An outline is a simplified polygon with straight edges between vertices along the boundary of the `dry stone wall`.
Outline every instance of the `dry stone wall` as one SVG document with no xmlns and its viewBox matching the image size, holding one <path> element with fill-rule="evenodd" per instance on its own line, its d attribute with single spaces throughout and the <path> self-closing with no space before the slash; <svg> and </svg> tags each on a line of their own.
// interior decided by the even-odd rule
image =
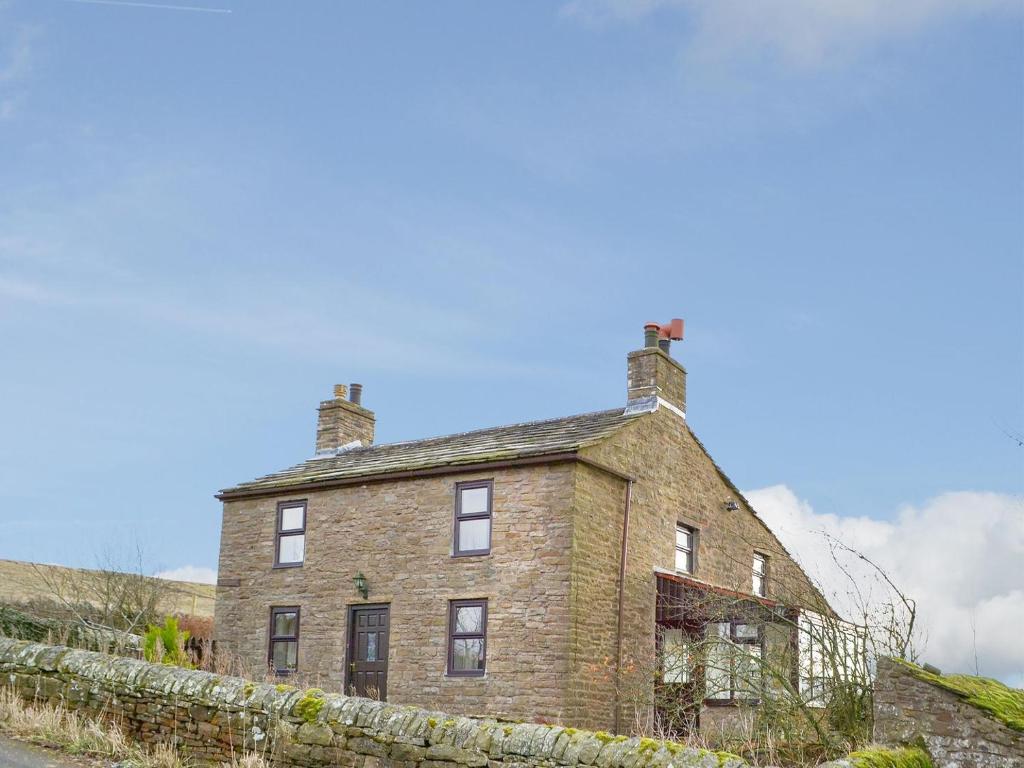
<svg viewBox="0 0 1024 768">
<path fill-rule="evenodd" d="M 0 638 L 0 679 L 25 699 L 65 704 L 86 714 L 111 718 L 143 742 L 173 742 L 202 764 L 224 763 L 245 751 L 261 752 L 276 766 L 343 766 L 347 768 L 552 768 L 556 766 L 606 768 L 736 768 L 745 765 L 739 758 L 647 739 L 617 737 L 562 727 L 450 716 L 439 712 L 316 691 L 305 691 L 89 652 Z"/>
<path fill-rule="evenodd" d="M 77 646 L 99 650 L 125 649 L 132 651 L 140 651 L 142 644 L 142 637 L 130 633 L 99 626 L 83 624 L 77 621 L 64 621 L 36 616 L 10 606 L 0 605 L 0 636 L 40 642 L 68 642 Z"/>
<path fill-rule="evenodd" d="M 875 736 L 877 741 L 887 744 L 922 744 L 929 753 L 936 768 L 1024 768 L 1024 732 L 1014 730 L 988 714 L 966 702 L 959 695 L 917 678 L 910 669 L 898 662 L 883 658 L 879 660 L 874 694 Z"/>
</svg>

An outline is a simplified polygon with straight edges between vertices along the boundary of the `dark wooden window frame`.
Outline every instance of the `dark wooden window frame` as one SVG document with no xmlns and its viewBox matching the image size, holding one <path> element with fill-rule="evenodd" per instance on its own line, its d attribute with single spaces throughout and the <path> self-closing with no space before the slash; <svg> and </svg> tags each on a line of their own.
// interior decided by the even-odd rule
<svg viewBox="0 0 1024 768">
<path fill-rule="evenodd" d="M 675 553 L 687 551 L 678 546 L 678 533 L 680 529 L 687 530 L 690 534 L 690 549 L 688 553 L 688 557 L 690 569 L 681 571 L 676 566 L 675 559 L 673 562 L 673 567 L 676 572 L 690 575 L 694 575 L 697 571 L 699 531 L 696 527 L 682 521 L 677 521 L 673 534 L 676 538 L 674 542 L 674 549 Z"/>
<path fill-rule="evenodd" d="M 294 500 L 278 502 L 276 509 L 276 519 L 274 553 L 274 568 L 288 568 L 303 567 L 305 558 L 305 553 L 308 507 L 307 499 Z M 280 557 L 281 539 L 301 534 L 304 538 L 303 547 L 303 561 L 282 563 Z M 301 529 L 290 529 L 286 531 L 282 530 L 283 516 L 283 509 L 301 507 L 303 511 L 302 524 Z"/>
<path fill-rule="evenodd" d="M 729 640 L 733 645 L 739 646 L 748 645 L 760 647 L 762 663 L 765 655 L 765 634 L 763 625 L 746 619 L 735 619 L 730 621 L 712 621 L 708 624 L 720 624 L 729 623 L 730 627 Z M 704 703 L 709 706 L 747 706 L 758 705 L 762 702 L 760 697 L 737 697 L 736 690 L 735 656 L 730 655 L 730 693 L 729 698 L 705 698 Z M 737 638 L 737 625 L 757 626 L 757 638 Z"/>
<path fill-rule="evenodd" d="M 759 551 L 754 551 L 753 555 L 752 570 L 752 580 L 755 573 L 754 566 L 759 559 L 763 564 L 763 571 L 761 574 L 761 588 L 760 592 L 754 591 L 755 596 L 763 597 L 767 596 L 769 578 L 770 564 L 770 560 L 769 556 Z M 753 583 L 750 585 L 753 587 Z"/>
<path fill-rule="evenodd" d="M 473 481 L 459 482 L 455 484 L 455 503 L 454 522 L 453 557 L 481 556 L 490 554 L 493 531 L 493 479 Z M 460 523 L 464 521 L 479 520 L 488 519 L 488 540 L 486 548 L 474 550 L 460 550 Z M 462 514 L 462 491 L 476 488 L 486 488 L 488 492 L 487 510 L 483 513 Z"/>
<path fill-rule="evenodd" d="M 297 671 L 298 667 L 299 639 L 301 627 L 300 606 L 271 606 L 270 611 L 270 619 L 268 633 L 268 665 L 277 676 L 287 676 Z M 296 670 L 279 670 L 274 667 L 273 658 L 273 650 L 275 642 L 294 642 L 296 649 Z M 275 621 L 277 614 L 295 613 L 295 636 L 278 636 L 274 635 L 275 627 Z"/>
<path fill-rule="evenodd" d="M 477 677 L 484 676 L 486 671 L 487 641 L 488 599 L 460 599 L 449 601 L 448 640 L 447 666 L 446 675 L 452 677 Z M 454 670 L 454 648 L 456 639 L 480 639 L 482 643 L 481 660 L 484 668 L 476 670 Z M 465 607 L 480 607 L 482 611 L 481 631 L 477 633 L 456 633 L 455 625 L 457 610 Z"/>
</svg>

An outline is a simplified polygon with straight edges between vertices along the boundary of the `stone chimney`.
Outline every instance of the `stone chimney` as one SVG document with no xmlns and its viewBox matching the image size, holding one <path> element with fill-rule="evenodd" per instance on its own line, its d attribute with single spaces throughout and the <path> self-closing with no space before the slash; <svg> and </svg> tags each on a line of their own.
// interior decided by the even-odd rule
<svg viewBox="0 0 1024 768">
<path fill-rule="evenodd" d="M 649 322 L 645 327 L 645 347 L 627 355 L 627 375 L 628 381 L 627 408 L 639 411 L 665 407 L 685 417 L 686 405 L 686 369 L 670 355 L 671 340 L 682 340 L 682 320 L 674 320 L 671 324 L 663 326 Z"/>
<path fill-rule="evenodd" d="M 334 398 L 320 402 L 316 440 L 316 454 L 328 454 L 336 452 L 340 448 L 366 446 L 372 444 L 374 436 L 375 417 L 373 412 L 366 409 L 360 404 L 362 391 L 362 386 L 354 383 L 348 387 L 339 384 L 334 387 Z M 350 389 L 352 393 L 351 399 L 345 398 Z"/>
</svg>

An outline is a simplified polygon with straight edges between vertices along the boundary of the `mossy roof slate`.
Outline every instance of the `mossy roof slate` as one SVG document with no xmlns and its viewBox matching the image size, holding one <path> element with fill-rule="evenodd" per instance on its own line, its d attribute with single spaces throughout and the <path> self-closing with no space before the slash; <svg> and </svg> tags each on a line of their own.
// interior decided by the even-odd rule
<svg viewBox="0 0 1024 768">
<path fill-rule="evenodd" d="M 627 415 L 622 408 L 554 419 L 516 424 L 418 440 L 350 449 L 333 456 L 313 458 L 295 466 L 220 491 L 219 496 L 248 495 L 265 491 L 285 490 L 292 487 L 434 468 L 502 461 L 572 452 L 603 439 L 640 416 L 636 414 Z"/>
</svg>

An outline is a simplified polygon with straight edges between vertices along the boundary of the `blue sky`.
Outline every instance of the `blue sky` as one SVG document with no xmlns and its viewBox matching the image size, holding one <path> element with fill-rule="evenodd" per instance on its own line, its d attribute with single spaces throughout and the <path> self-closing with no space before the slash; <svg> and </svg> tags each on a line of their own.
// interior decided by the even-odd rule
<svg viewBox="0 0 1024 768">
<path fill-rule="evenodd" d="M 784 487 L 818 514 L 891 523 L 951 492 L 1020 501 L 1023 451 L 1003 432 L 1024 433 L 1024 107 L 1020 8 L 1012 1 L 842 1 L 638 0 L 492 3 L 295 3 L 219 0 L 163 3 L 230 13 L 68 0 L 12 0 L 0 4 L 0 418 L 5 438 L 0 444 L 1 557 L 89 565 L 103 541 L 140 539 L 154 568 L 216 567 L 220 511 L 215 490 L 311 456 L 317 404 L 336 382 L 361 381 L 382 442 L 618 406 L 625 401 L 625 353 L 640 345 L 644 321 L 685 317 L 688 338 L 674 349 L 689 371 L 688 419 L 739 486 L 750 490 Z"/>
</svg>

